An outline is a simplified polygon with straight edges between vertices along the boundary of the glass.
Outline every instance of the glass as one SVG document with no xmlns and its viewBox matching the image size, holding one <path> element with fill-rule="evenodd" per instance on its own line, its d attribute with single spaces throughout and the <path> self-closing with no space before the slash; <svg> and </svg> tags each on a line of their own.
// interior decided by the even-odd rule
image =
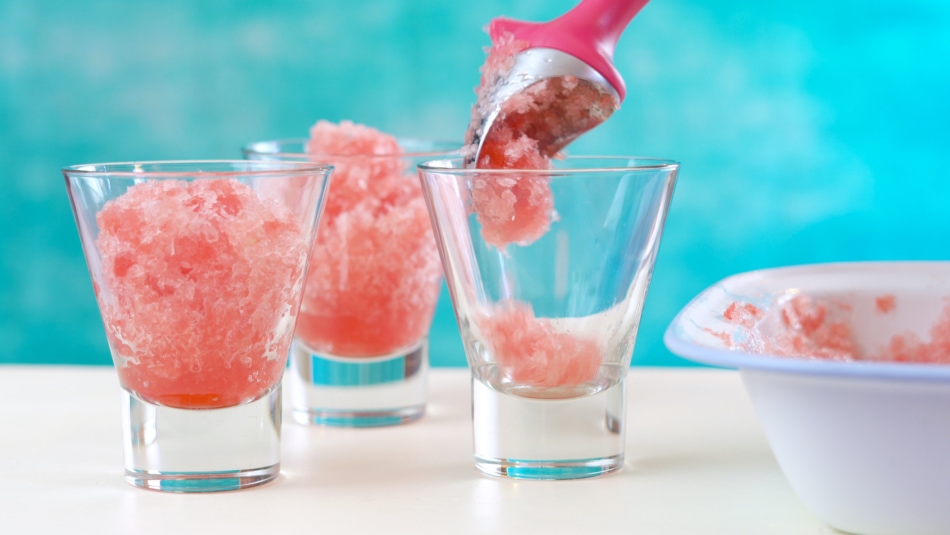
<svg viewBox="0 0 950 535">
<path fill-rule="evenodd" d="M 425 412 L 427 392 L 428 336 L 442 281 L 441 264 L 415 166 L 423 160 L 457 154 L 458 144 L 399 139 L 403 154 L 345 155 L 307 153 L 307 139 L 255 142 L 242 150 L 246 158 L 257 160 L 324 161 L 334 165 L 334 184 L 328 193 L 327 210 L 319 229 L 292 352 L 290 370 L 286 382 L 295 420 L 301 423 L 354 427 L 395 425 L 419 419 Z M 369 180 L 371 196 L 354 185 Z"/>
<path fill-rule="evenodd" d="M 91 164 L 66 167 L 63 173 L 121 389 L 126 480 L 134 486 L 170 492 L 203 492 L 239 489 L 258 485 L 276 478 L 280 467 L 281 383 L 300 306 L 305 275 L 331 167 L 322 164 L 291 162 L 252 162 L 237 160 Z"/>
<path fill-rule="evenodd" d="M 461 160 L 439 160 L 418 166 L 472 376 L 474 452 L 476 466 L 485 473 L 527 479 L 568 479 L 594 476 L 620 469 L 624 458 L 624 383 L 678 168 L 676 162 L 636 158 L 578 158 L 555 160 L 550 170 L 489 170 L 461 168 Z"/>
</svg>

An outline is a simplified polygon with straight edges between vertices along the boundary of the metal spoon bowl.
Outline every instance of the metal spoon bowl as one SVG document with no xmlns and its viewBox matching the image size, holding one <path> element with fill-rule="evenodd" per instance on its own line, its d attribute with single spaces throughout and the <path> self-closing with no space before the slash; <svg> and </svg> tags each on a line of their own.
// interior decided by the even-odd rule
<svg viewBox="0 0 950 535">
<path fill-rule="evenodd" d="M 563 86 L 580 88 L 577 94 L 570 90 L 560 92 L 557 99 L 533 101 L 530 113 L 521 110 L 516 120 L 523 133 L 536 139 L 539 152 L 546 157 L 552 157 L 580 135 L 606 120 L 619 106 L 625 95 L 624 83 L 613 64 L 614 49 L 621 33 L 648 0 L 582 0 L 578 5 L 563 15 L 547 23 L 534 23 L 502 18 L 494 19 L 488 28 L 494 43 L 501 35 L 510 34 L 517 40 L 527 42 L 529 46 L 514 57 L 513 67 L 499 79 L 482 82 L 493 84 L 488 89 L 482 88 L 466 137 L 465 165 L 481 167 L 482 154 L 496 127 L 508 121 L 509 104 L 516 95 L 537 89 L 542 82 L 560 81 Z M 547 133 L 546 128 L 552 120 L 570 108 L 571 102 L 581 95 L 581 90 L 586 94 L 591 108 L 588 113 L 555 120 L 556 134 Z M 614 104 L 606 105 L 598 95 L 607 96 Z"/>
</svg>

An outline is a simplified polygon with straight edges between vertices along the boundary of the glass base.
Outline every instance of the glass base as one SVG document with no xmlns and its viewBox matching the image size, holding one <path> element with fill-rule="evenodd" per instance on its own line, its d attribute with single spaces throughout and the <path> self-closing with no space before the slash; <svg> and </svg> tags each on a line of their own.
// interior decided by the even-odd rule
<svg viewBox="0 0 950 535">
<path fill-rule="evenodd" d="M 189 493 L 227 491 L 257 486 L 277 478 L 280 469 L 281 429 L 281 389 L 279 385 L 261 398 L 248 404 L 220 409 L 181 409 L 155 405 L 142 400 L 125 390 L 121 390 L 125 457 L 125 477 L 127 482 L 138 487 L 169 492 Z"/>
<path fill-rule="evenodd" d="M 473 430 L 476 468 L 487 474 L 522 479 L 561 480 L 593 477 L 615 471 L 623 467 L 625 442 L 624 385 L 622 381 L 596 394 L 565 399 L 550 399 L 528 398 L 499 392 L 473 378 L 472 382 Z"/>
<path fill-rule="evenodd" d="M 297 423 L 346 427 L 376 427 L 402 424 L 416 420 L 424 414 L 427 390 L 428 350 L 427 340 L 408 350 L 381 357 L 341 357 L 317 352 L 296 339 L 291 356 L 291 369 L 284 379 L 290 395 L 293 417 Z"/>
</svg>

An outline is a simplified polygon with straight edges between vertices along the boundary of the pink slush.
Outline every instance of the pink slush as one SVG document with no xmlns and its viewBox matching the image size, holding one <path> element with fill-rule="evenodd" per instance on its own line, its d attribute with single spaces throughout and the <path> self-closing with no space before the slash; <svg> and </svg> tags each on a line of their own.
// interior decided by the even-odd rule
<svg viewBox="0 0 950 535">
<path fill-rule="evenodd" d="M 313 158 L 334 164 L 334 173 L 314 249 L 296 335 L 313 350 L 341 357 L 379 357 L 407 349 L 420 342 L 428 332 L 440 289 L 441 265 L 420 183 L 411 162 L 394 137 L 365 126 L 346 121 L 337 125 L 321 120 L 312 129 L 307 149 Z"/>
<path fill-rule="evenodd" d="M 289 211 L 278 204 L 260 199 L 250 187 L 231 179 L 206 179 L 194 181 L 149 181 L 132 186 L 123 195 L 106 204 L 96 217 L 100 231 L 97 242 L 102 261 L 102 279 L 95 285 L 108 339 L 116 355 L 116 365 L 122 386 L 153 403 L 180 408 L 219 408 L 237 405 L 257 399 L 279 383 L 289 350 L 306 261 L 306 236 Z"/>
</svg>

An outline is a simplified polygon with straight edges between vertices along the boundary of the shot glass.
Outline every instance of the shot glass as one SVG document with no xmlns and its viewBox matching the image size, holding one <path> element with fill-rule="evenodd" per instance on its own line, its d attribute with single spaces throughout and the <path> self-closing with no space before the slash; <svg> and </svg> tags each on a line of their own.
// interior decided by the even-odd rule
<svg viewBox="0 0 950 535">
<path fill-rule="evenodd" d="M 621 157 L 603 158 L 571 157 L 555 161 L 549 170 L 487 170 L 462 168 L 461 160 L 437 160 L 418 166 L 440 250 L 448 285 L 472 375 L 474 462 L 483 473 L 526 479 L 570 479 L 597 476 L 623 467 L 625 426 L 624 384 L 678 168 L 673 161 Z"/>
<path fill-rule="evenodd" d="M 210 492 L 253 487 L 271 480 L 279 474 L 281 439 L 281 383 L 300 306 L 307 267 L 331 167 L 309 162 L 253 162 L 237 160 L 89 164 L 66 167 L 63 173 L 121 389 L 126 480 L 134 486 L 170 492 Z"/>
<path fill-rule="evenodd" d="M 404 153 L 347 155 L 307 153 L 307 139 L 256 142 L 242 149 L 246 158 L 256 160 L 324 161 L 334 166 L 334 185 L 329 188 L 326 212 L 318 232 L 293 345 L 290 368 L 286 381 L 294 419 L 299 423 L 351 427 L 374 427 L 400 424 L 421 418 L 425 411 L 427 394 L 428 336 L 442 281 L 441 264 L 415 166 L 422 161 L 457 153 L 458 145 L 428 141 L 398 140 Z M 366 180 L 378 190 L 367 197 L 353 185 Z"/>
</svg>

